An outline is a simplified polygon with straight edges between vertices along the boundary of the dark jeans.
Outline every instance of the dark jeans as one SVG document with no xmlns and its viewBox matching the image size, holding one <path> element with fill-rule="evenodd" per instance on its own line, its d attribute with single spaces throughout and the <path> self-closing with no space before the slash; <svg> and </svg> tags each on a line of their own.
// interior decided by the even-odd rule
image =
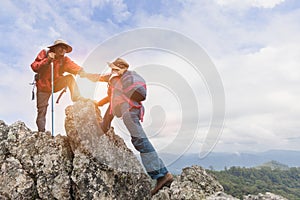
<svg viewBox="0 0 300 200">
<path fill-rule="evenodd" d="M 51 93 L 47 92 L 42 92 L 38 90 L 36 95 L 37 97 L 37 117 L 36 122 L 38 129 L 38 131 L 43 132 L 45 131 L 46 120 L 46 116 L 48 104 L 49 99 L 51 95 Z M 80 95 L 79 89 L 73 76 L 72 75 L 68 75 L 61 78 L 55 82 L 54 88 L 54 92 L 58 92 L 66 87 L 68 87 L 70 91 L 72 101 L 76 101 Z"/>
<path fill-rule="evenodd" d="M 157 179 L 164 176 L 168 171 L 165 166 L 163 162 L 158 156 L 154 148 L 149 140 L 146 135 L 140 123 L 140 109 L 134 108 L 129 109 L 129 105 L 126 103 L 122 103 L 120 110 L 121 108 L 122 118 L 124 123 L 131 135 L 131 141 L 137 151 L 139 151 L 143 165 L 145 168 L 147 172 L 152 179 Z"/>
<path fill-rule="evenodd" d="M 48 105 L 48 101 L 51 95 L 51 93 L 49 93 L 37 91 L 37 95 L 36 93 L 37 99 L 37 115 L 36 122 L 38 129 L 38 131 L 43 132 L 45 132 L 46 118 L 47 109 Z"/>
</svg>

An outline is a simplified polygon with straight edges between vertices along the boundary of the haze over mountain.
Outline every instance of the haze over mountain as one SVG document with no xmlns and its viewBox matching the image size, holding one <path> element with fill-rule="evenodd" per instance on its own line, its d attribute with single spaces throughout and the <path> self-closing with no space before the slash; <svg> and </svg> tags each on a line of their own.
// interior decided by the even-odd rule
<svg viewBox="0 0 300 200">
<path fill-rule="evenodd" d="M 271 150 L 266 152 L 254 153 L 241 153 L 237 154 L 235 153 L 231 153 L 213 152 L 203 159 L 200 159 L 198 154 L 186 154 L 182 156 L 169 166 L 169 169 L 174 173 L 179 173 L 179 170 L 186 166 L 190 166 L 191 164 L 195 164 L 203 166 L 205 168 L 212 168 L 215 170 L 223 170 L 226 166 L 226 168 L 230 168 L 231 166 L 250 167 L 255 167 L 261 165 L 270 161 L 276 161 L 289 166 L 290 167 L 300 167 L 300 151 L 280 150 Z M 171 157 L 175 158 L 176 155 L 167 154 L 163 154 L 162 157 L 166 159 Z"/>
</svg>

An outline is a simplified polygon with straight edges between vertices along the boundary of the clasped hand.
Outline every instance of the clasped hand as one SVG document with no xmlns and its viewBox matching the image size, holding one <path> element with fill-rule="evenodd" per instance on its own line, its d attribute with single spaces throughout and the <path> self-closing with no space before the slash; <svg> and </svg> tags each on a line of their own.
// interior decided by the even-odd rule
<svg viewBox="0 0 300 200">
<path fill-rule="evenodd" d="M 52 60 L 54 59 L 56 54 L 53 52 L 49 52 L 48 54 L 48 58 Z"/>
</svg>

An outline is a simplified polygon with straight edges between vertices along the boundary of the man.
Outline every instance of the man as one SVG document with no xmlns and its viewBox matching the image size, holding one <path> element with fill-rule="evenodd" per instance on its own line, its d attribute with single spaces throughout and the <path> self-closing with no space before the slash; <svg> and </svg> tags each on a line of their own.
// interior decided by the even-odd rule
<svg viewBox="0 0 300 200">
<path fill-rule="evenodd" d="M 156 193 L 164 186 L 170 185 L 173 180 L 173 176 L 169 173 L 165 166 L 163 162 L 158 156 L 154 148 L 151 143 L 148 139 L 140 123 L 141 118 L 143 113 L 143 107 L 140 102 L 137 102 L 125 97 L 123 89 L 122 81 L 122 77 L 128 76 L 132 71 L 128 71 L 129 65 L 124 59 L 118 58 L 112 63 L 108 63 L 112 71 L 110 75 L 101 75 L 84 73 L 82 76 L 87 78 L 94 82 L 99 81 L 105 81 L 109 83 L 109 88 L 108 97 L 104 98 L 104 102 L 102 101 L 99 102 L 101 105 L 106 102 L 110 102 L 109 107 L 105 114 L 102 125 L 105 133 L 110 125 L 110 123 L 113 118 L 113 116 L 122 117 L 124 123 L 131 135 L 131 141 L 134 146 L 136 150 L 140 152 L 141 159 L 144 166 L 147 172 L 152 179 L 156 179 L 157 181 L 155 188 L 151 192 L 152 196 Z"/>
<path fill-rule="evenodd" d="M 51 80 L 51 63 L 53 63 L 54 71 L 53 69 L 54 83 L 54 92 L 57 92 L 67 87 L 69 88 L 71 94 L 71 98 L 73 102 L 78 100 L 81 98 L 80 94 L 79 89 L 73 76 L 72 75 L 83 73 L 83 68 L 74 63 L 69 57 L 65 56 L 66 53 L 70 53 L 72 51 L 72 47 L 63 40 L 56 40 L 53 45 L 49 46 L 49 50 L 41 50 L 31 65 L 32 70 L 37 73 L 36 74 L 35 78 L 37 89 L 36 95 L 37 99 L 37 115 L 36 122 L 39 132 L 45 132 L 46 118 L 48 103 L 52 91 Z M 66 72 L 71 73 L 65 76 L 63 75 Z"/>
</svg>

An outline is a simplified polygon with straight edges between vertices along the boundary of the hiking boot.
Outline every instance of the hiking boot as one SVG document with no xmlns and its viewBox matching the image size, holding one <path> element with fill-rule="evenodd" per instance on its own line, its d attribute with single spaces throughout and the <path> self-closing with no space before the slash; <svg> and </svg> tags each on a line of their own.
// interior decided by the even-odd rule
<svg viewBox="0 0 300 200">
<path fill-rule="evenodd" d="M 165 174 L 165 176 L 158 178 L 157 181 L 155 188 L 151 191 L 151 196 L 153 196 L 155 194 L 161 189 L 165 186 L 167 187 L 171 187 L 170 186 L 174 179 L 173 178 L 172 174 L 168 172 L 169 173 Z"/>
</svg>

